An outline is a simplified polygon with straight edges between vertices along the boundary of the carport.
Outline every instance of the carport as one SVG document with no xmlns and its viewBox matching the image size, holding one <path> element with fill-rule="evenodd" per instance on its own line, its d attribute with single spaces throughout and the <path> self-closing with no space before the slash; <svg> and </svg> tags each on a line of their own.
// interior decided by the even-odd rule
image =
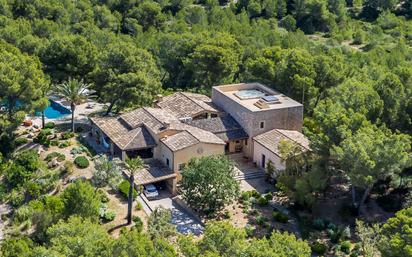
<svg viewBox="0 0 412 257">
<path fill-rule="evenodd" d="M 146 167 L 135 174 L 135 185 L 137 189 L 142 185 L 164 181 L 168 189 L 173 195 L 176 194 L 177 188 L 176 173 L 175 173 L 167 167 L 157 160 L 151 160 L 146 163 Z M 128 177 L 129 175 L 127 171 L 128 170 L 124 170 L 125 175 Z"/>
</svg>

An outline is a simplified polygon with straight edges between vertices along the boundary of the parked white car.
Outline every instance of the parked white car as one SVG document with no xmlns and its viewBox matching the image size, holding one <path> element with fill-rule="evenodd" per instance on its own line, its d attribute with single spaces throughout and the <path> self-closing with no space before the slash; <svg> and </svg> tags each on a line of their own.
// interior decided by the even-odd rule
<svg viewBox="0 0 412 257">
<path fill-rule="evenodd" d="M 159 194 L 156 187 L 152 184 L 148 184 L 144 186 L 144 192 L 145 196 L 149 199 L 151 198 L 155 198 L 159 196 Z"/>
</svg>

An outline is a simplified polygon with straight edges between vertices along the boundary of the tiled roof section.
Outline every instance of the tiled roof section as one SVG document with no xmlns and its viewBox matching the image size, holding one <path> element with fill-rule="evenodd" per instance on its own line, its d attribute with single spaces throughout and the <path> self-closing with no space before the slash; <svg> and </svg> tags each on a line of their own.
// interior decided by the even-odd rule
<svg viewBox="0 0 412 257">
<path fill-rule="evenodd" d="M 310 142 L 307 137 L 298 131 L 292 130 L 286 130 L 278 129 L 278 132 L 282 133 L 284 135 L 297 143 L 307 150 L 310 150 Z"/>
<path fill-rule="evenodd" d="M 175 123 L 170 126 L 170 129 L 175 130 L 185 131 L 189 133 L 199 141 L 204 143 L 219 144 L 225 144 L 225 142 L 223 141 L 218 137 L 214 134 L 208 131 L 203 130 L 193 126 L 183 123 Z"/>
<path fill-rule="evenodd" d="M 155 133 L 161 132 L 165 125 L 174 122 L 179 122 L 177 118 L 170 113 L 165 110 L 160 109 L 156 108 L 140 108 L 133 111 L 127 113 L 120 116 L 120 119 L 124 121 L 130 128 L 135 128 L 140 126 L 144 124 L 146 126 L 151 129 Z"/>
<path fill-rule="evenodd" d="M 305 150 L 310 150 L 309 145 L 309 140 L 301 133 L 297 131 L 274 129 L 254 137 L 254 140 L 259 143 L 272 152 L 279 156 L 281 155 L 278 148 L 281 141 L 287 140 L 291 140 L 297 143 Z"/>
<path fill-rule="evenodd" d="M 217 136 L 221 139 L 226 142 L 232 140 L 237 140 L 246 139 L 249 137 L 246 132 L 242 129 L 236 129 L 238 130 L 233 130 L 214 134 Z"/>
<path fill-rule="evenodd" d="M 219 111 L 213 104 L 210 98 L 201 94 L 177 92 L 171 95 L 165 97 L 157 103 L 157 106 L 174 114 L 178 118 L 194 117 L 199 114 L 203 112 L 213 112 L 218 113 Z"/>
<path fill-rule="evenodd" d="M 178 133 L 171 136 L 166 137 L 160 140 L 172 151 L 177 151 L 196 144 L 200 142 L 192 135 L 188 132 L 187 131 L 183 131 Z"/>
<path fill-rule="evenodd" d="M 138 149 L 144 148 L 151 147 L 156 145 L 155 140 L 151 136 L 147 130 L 147 129 L 143 127 L 131 128 L 125 125 L 123 121 L 117 117 L 95 117 L 91 118 L 92 122 L 102 130 L 119 148 L 123 150 Z"/>
<path fill-rule="evenodd" d="M 207 119 L 203 119 L 195 120 L 188 122 L 188 126 L 189 125 L 199 128 L 203 130 L 209 131 L 215 134 L 224 141 L 244 139 L 248 138 L 247 133 L 243 129 L 230 115 L 227 115 L 223 117 L 218 117 Z"/>
</svg>

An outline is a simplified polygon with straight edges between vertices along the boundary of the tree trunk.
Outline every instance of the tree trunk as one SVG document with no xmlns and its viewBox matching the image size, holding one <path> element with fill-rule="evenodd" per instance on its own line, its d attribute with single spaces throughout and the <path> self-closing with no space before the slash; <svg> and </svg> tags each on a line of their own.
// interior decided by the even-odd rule
<svg viewBox="0 0 412 257">
<path fill-rule="evenodd" d="M 43 109 L 42 114 L 42 127 L 44 130 L 45 126 L 45 113 Z"/>
<path fill-rule="evenodd" d="M 372 186 L 368 186 L 370 187 L 367 187 L 359 203 L 358 209 L 360 213 L 362 210 L 363 205 L 366 200 L 366 199 L 368 196 L 372 188 Z"/>
<path fill-rule="evenodd" d="M 128 207 L 127 220 L 127 224 L 130 225 L 132 221 L 132 210 L 133 200 L 134 182 L 134 174 L 132 173 L 129 178 L 129 183 L 130 185 L 128 199 Z"/>
<path fill-rule="evenodd" d="M 112 110 L 116 101 L 114 101 L 111 103 L 110 104 L 105 114 L 106 117 Z"/>
<path fill-rule="evenodd" d="M 352 199 L 352 204 L 355 208 L 356 206 L 356 193 L 355 186 L 352 185 L 351 187 Z"/>
<path fill-rule="evenodd" d="M 75 108 L 75 104 L 73 103 L 71 103 L 71 113 L 72 111 L 71 115 L 72 113 L 71 118 L 71 122 L 72 132 L 75 132 L 74 117 Z"/>
</svg>

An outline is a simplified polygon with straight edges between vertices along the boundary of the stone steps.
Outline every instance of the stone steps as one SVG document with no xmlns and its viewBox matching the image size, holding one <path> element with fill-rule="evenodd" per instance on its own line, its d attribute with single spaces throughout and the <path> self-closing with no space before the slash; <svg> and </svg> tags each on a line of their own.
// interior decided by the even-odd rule
<svg viewBox="0 0 412 257">
<path fill-rule="evenodd" d="M 262 178 L 265 177 L 265 173 L 262 171 L 254 171 L 256 172 L 240 173 L 239 173 L 235 175 L 235 179 L 238 181 L 252 179 Z"/>
</svg>

